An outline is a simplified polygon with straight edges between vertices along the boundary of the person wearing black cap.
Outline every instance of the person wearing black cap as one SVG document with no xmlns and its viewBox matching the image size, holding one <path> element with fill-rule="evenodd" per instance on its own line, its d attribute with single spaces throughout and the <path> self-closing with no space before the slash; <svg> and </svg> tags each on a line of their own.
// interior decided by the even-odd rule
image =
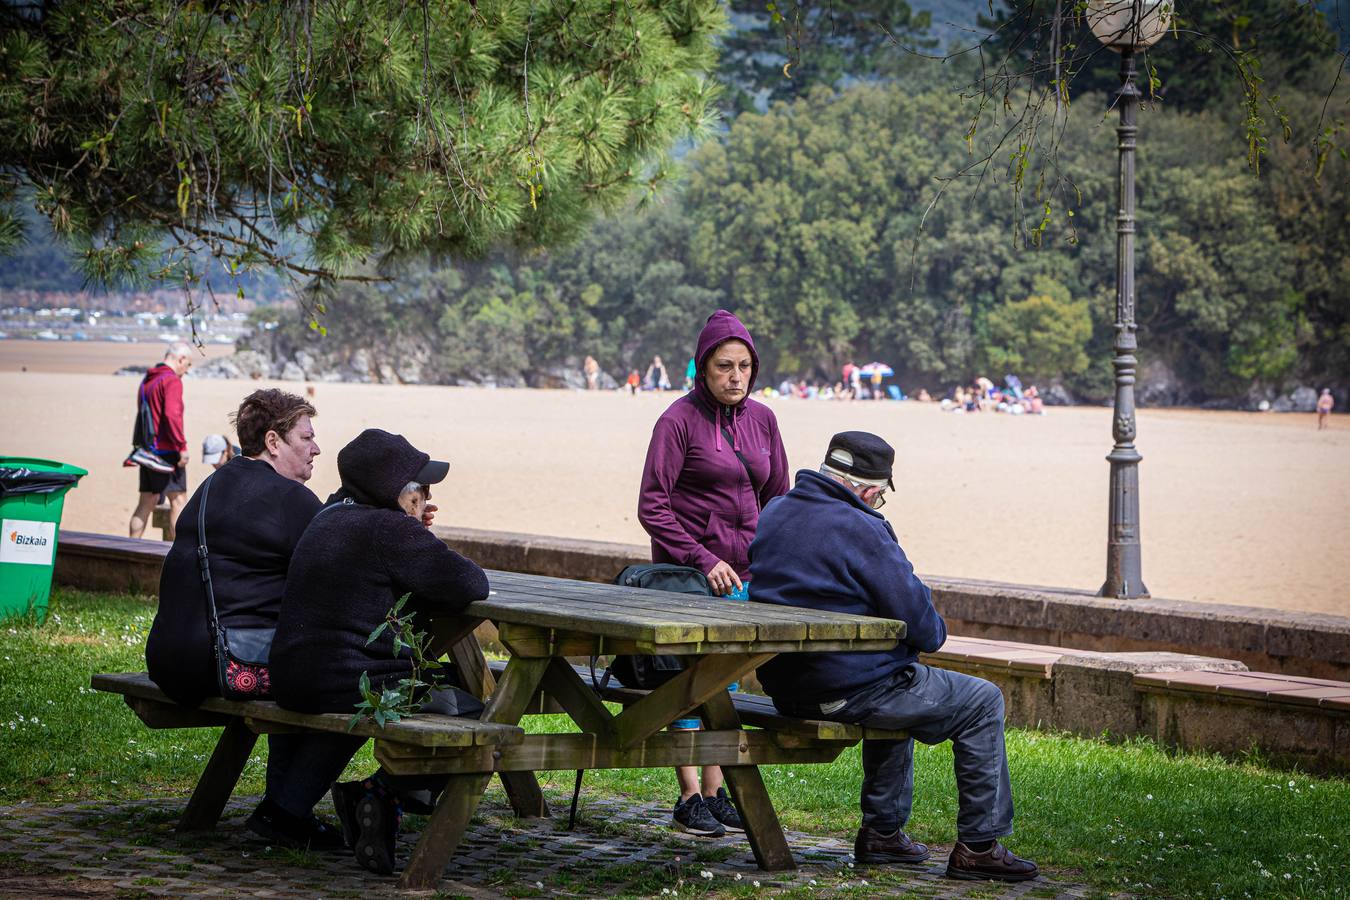
<svg viewBox="0 0 1350 900">
<path fill-rule="evenodd" d="M 313 520 L 294 550 L 271 654 L 272 691 L 279 706 L 296 711 L 353 713 L 362 699 L 358 684 L 364 672 L 376 693 L 412 674 L 413 659 L 408 648 L 394 653 L 392 632 L 367 641 L 402 595 L 411 594 L 404 611 L 416 613 L 423 627 L 431 614 L 451 614 L 488 595 L 488 579 L 478 565 L 450 549 L 430 531 L 429 486 L 445 479 L 449 466 L 414 448 L 403 436 L 368 428 L 337 454 L 342 485 Z M 364 781 L 332 786 L 334 803 L 348 840 L 362 866 L 383 874 L 392 873 L 394 844 L 405 795 L 416 790 L 440 791 L 445 779 L 409 781 L 378 774 Z M 339 775 L 365 739 L 333 734 L 330 759 L 316 763 L 290 789 L 316 801 Z M 448 714 L 475 714 L 482 706 L 463 692 L 437 691 L 424 707 Z"/>
<path fill-rule="evenodd" d="M 953 878 L 1022 881 L 1038 876 L 1037 864 L 1014 856 L 997 839 L 1012 832 L 1013 807 L 1004 740 L 1004 701 L 998 687 L 985 680 L 920 664 L 917 654 L 939 650 L 946 638 L 945 624 L 933 606 L 929 589 L 915 574 L 889 523 L 880 513 L 888 489 L 892 490 L 893 447 L 876 435 L 854 431 L 834 435 L 819 471 L 799 470 L 793 490 L 766 505 L 750 548 L 750 601 L 893 618 L 906 622 L 906 638 L 892 651 L 783 654 L 757 669 L 760 682 L 780 710 L 789 715 L 901 730 L 928 744 L 952 740 L 958 797 L 957 842 L 949 858 L 947 874 Z M 855 840 L 855 858 L 862 863 L 921 863 L 931 854 L 902 831 L 911 811 L 913 788 L 913 741 L 863 741 L 862 824 Z"/>
</svg>

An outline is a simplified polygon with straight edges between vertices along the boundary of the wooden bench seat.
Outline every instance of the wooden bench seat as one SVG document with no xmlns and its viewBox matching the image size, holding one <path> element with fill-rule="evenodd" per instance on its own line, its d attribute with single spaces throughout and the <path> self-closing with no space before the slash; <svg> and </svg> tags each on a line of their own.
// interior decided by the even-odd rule
<svg viewBox="0 0 1350 900">
<path fill-rule="evenodd" d="M 210 697 L 195 709 L 184 707 L 171 700 L 144 673 L 94 674 L 90 683 L 95 690 L 120 694 L 147 726 L 156 728 L 221 726 L 234 719 L 242 719 L 254 733 L 298 732 L 313 731 L 355 735 L 403 744 L 426 747 L 468 747 L 478 745 L 506 746 L 520 743 L 525 733 L 518 727 L 434 714 L 423 714 L 378 726 L 367 719 L 349 730 L 350 715 L 343 713 L 306 714 L 286 710 L 269 701 L 232 701 Z"/>
<path fill-rule="evenodd" d="M 729 695 L 743 724 L 767 730 L 789 733 L 817 740 L 855 743 L 863 739 L 886 740 L 900 740 L 908 737 L 907 732 L 866 727 L 824 720 L 802 719 L 788 716 L 779 711 L 768 696 L 736 692 Z M 597 689 L 588 666 L 572 665 L 585 685 L 597 690 L 602 699 L 626 705 L 632 704 L 646 695 L 647 691 L 625 687 L 612 680 L 604 689 Z M 545 698 L 537 696 L 530 705 L 529 710 L 536 713 L 557 711 Z M 499 677 L 507 664 L 502 660 L 488 660 L 488 668 Z"/>
<path fill-rule="evenodd" d="M 95 674 L 90 681 L 93 689 L 122 695 L 126 703 L 149 728 L 225 727 L 178 825 L 180 831 L 213 829 L 238 781 L 259 734 L 312 732 L 356 735 L 375 739 L 377 748 L 384 746 L 422 752 L 446 751 L 472 753 L 477 749 L 519 745 L 525 734 L 518 726 L 429 714 L 411 717 L 379 727 L 367 720 L 347 730 L 351 716 L 341 713 L 307 714 L 283 710 L 271 701 L 232 701 L 211 697 L 193 709 L 175 703 L 152 682 L 146 673 Z"/>
</svg>

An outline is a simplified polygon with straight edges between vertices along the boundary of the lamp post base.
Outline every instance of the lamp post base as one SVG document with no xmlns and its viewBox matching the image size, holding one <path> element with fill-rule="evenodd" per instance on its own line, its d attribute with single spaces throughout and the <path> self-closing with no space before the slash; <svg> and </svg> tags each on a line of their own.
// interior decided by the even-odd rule
<svg viewBox="0 0 1350 900">
<path fill-rule="evenodd" d="M 1150 595 L 1142 580 L 1142 556 L 1139 524 L 1140 520 L 1138 496 L 1138 465 L 1142 458 L 1131 442 L 1116 445 L 1106 458 L 1110 465 L 1109 518 L 1106 579 L 1098 595 L 1120 599 L 1148 598 Z M 1134 436 L 1118 430 L 1118 438 L 1128 440 Z"/>
</svg>

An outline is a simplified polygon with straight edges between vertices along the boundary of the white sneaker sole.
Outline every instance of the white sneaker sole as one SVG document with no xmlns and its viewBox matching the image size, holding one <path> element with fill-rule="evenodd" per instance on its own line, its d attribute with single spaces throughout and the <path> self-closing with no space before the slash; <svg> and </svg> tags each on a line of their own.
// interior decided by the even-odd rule
<svg viewBox="0 0 1350 900">
<path fill-rule="evenodd" d="M 677 820 L 673 820 L 673 825 L 676 830 L 693 835 L 700 836 L 721 837 L 727 832 L 724 826 L 719 830 L 714 830 L 698 829 L 685 825 Z"/>
</svg>

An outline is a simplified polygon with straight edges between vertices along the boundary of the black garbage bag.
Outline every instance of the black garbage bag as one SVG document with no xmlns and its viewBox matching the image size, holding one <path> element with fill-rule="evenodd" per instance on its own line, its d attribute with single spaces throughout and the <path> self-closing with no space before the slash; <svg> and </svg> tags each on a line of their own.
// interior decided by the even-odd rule
<svg viewBox="0 0 1350 900">
<path fill-rule="evenodd" d="M 0 467 L 0 499 L 10 496 L 25 494 L 47 494 L 68 488 L 76 484 L 81 476 L 76 474 L 36 470 L 23 467 Z"/>
</svg>

